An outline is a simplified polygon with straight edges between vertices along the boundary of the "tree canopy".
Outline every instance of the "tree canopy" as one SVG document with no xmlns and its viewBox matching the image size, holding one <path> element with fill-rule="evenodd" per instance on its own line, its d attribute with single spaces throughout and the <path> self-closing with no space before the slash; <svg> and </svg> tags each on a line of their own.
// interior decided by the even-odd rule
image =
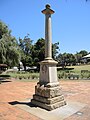
<svg viewBox="0 0 90 120">
<path fill-rule="evenodd" d="M 0 64 L 7 64 L 9 67 L 18 66 L 20 61 L 22 62 L 25 70 L 26 70 L 26 66 L 39 66 L 39 62 L 44 60 L 45 56 L 45 39 L 41 38 L 36 41 L 37 42 L 33 44 L 33 42 L 29 36 L 29 34 L 24 37 L 23 39 L 21 38 L 18 39 L 20 40 L 16 40 L 16 38 L 11 35 L 11 30 L 9 30 L 8 26 L 1 21 L 0 22 Z M 81 58 L 89 53 L 85 50 L 81 50 L 81 51 L 76 53 L 76 54 L 69 53 L 65 53 L 61 54 L 59 51 L 59 42 L 52 44 L 52 55 L 53 59 L 57 60 L 59 64 L 57 65 L 72 65 L 78 63 L 80 63 Z"/>
<path fill-rule="evenodd" d="M 2 63 L 6 64 L 11 67 L 12 66 L 14 66 L 18 64 L 19 63 L 19 59 L 20 57 L 18 44 L 15 38 L 15 36 L 14 38 L 11 34 L 11 30 L 9 30 L 8 26 L 4 24 L 4 23 L 0 21 L 0 61 L 1 65 Z"/>
<path fill-rule="evenodd" d="M 33 49 L 32 41 L 29 37 L 28 35 L 24 37 L 24 39 L 19 38 L 19 44 L 21 57 L 21 62 L 23 63 L 24 69 L 25 70 L 26 70 L 26 66 L 28 66 L 32 65 L 32 56 L 31 58 L 32 54 L 32 47 Z"/>
<path fill-rule="evenodd" d="M 85 50 L 81 50 L 81 51 L 76 53 L 76 54 L 69 53 L 65 53 L 61 54 L 62 53 L 58 54 L 58 55 L 56 59 L 57 59 L 59 65 L 63 66 L 68 65 L 75 65 L 81 62 L 82 57 L 88 54 L 89 53 Z"/>
</svg>

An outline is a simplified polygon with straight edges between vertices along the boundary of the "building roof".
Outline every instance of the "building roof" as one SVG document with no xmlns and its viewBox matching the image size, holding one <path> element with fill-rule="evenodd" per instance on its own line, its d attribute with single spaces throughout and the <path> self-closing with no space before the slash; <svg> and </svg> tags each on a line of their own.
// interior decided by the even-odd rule
<svg viewBox="0 0 90 120">
<path fill-rule="evenodd" d="M 83 58 L 90 58 L 90 54 L 87 55 L 82 57 Z"/>
</svg>

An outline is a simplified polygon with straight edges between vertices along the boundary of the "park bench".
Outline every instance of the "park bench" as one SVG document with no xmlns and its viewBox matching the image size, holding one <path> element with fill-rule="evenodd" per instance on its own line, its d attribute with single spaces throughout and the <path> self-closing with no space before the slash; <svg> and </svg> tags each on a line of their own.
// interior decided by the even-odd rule
<svg viewBox="0 0 90 120">
<path fill-rule="evenodd" d="M 10 75 L 6 74 L 8 75 L 0 74 L 0 83 L 1 85 L 2 81 L 10 78 Z"/>
<path fill-rule="evenodd" d="M 68 78 L 71 79 L 79 79 L 79 75 L 73 74 L 68 74 Z"/>
</svg>

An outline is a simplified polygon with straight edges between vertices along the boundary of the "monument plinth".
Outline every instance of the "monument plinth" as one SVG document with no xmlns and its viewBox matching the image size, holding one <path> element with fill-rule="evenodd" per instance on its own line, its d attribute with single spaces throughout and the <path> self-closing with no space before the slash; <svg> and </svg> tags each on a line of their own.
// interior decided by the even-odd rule
<svg viewBox="0 0 90 120">
<path fill-rule="evenodd" d="M 43 10 L 42 13 L 45 14 L 45 57 L 44 61 L 41 61 L 40 64 L 40 76 L 39 81 L 35 87 L 35 94 L 33 95 L 33 99 L 31 100 L 32 104 L 34 104 L 40 107 L 44 108 L 48 110 L 52 110 L 62 106 L 66 104 L 66 101 L 65 103 L 64 98 L 61 91 L 61 86 L 60 88 L 59 83 L 57 77 L 57 67 L 56 69 L 57 62 L 52 59 L 52 39 L 51 22 L 51 14 L 55 13 L 54 12 L 51 8 L 50 10 L 50 5 L 47 4 L 46 7 L 47 8 Z"/>
</svg>

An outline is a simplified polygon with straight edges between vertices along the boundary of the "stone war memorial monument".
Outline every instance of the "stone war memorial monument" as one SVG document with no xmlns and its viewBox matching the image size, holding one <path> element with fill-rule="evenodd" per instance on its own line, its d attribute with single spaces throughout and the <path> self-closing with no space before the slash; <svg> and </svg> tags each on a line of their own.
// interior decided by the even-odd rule
<svg viewBox="0 0 90 120">
<path fill-rule="evenodd" d="M 57 62 L 52 59 L 52 36 L 51 19 L 51 14 L 55 13 L 54 12 L 50 7 L 50 6 L 51 5 L 47 4 L 45 9 L 41 12 L 44 14 L 45 14 L 45 57 L 44 61 L 41 61 L 40 64 L 40 76 L 39 81 L 35 87 L 35 94 L 33 96 L 33 100 L 32 98 L 31 103 L 47 110 L 52 110 L 60 107 L 66 105 L 66 101 L 64 100 L 64 96 L 62 95 L 61 86 L 60 88 L 57 76 L 57 66 L 56 68 Z"/>
</svg>

